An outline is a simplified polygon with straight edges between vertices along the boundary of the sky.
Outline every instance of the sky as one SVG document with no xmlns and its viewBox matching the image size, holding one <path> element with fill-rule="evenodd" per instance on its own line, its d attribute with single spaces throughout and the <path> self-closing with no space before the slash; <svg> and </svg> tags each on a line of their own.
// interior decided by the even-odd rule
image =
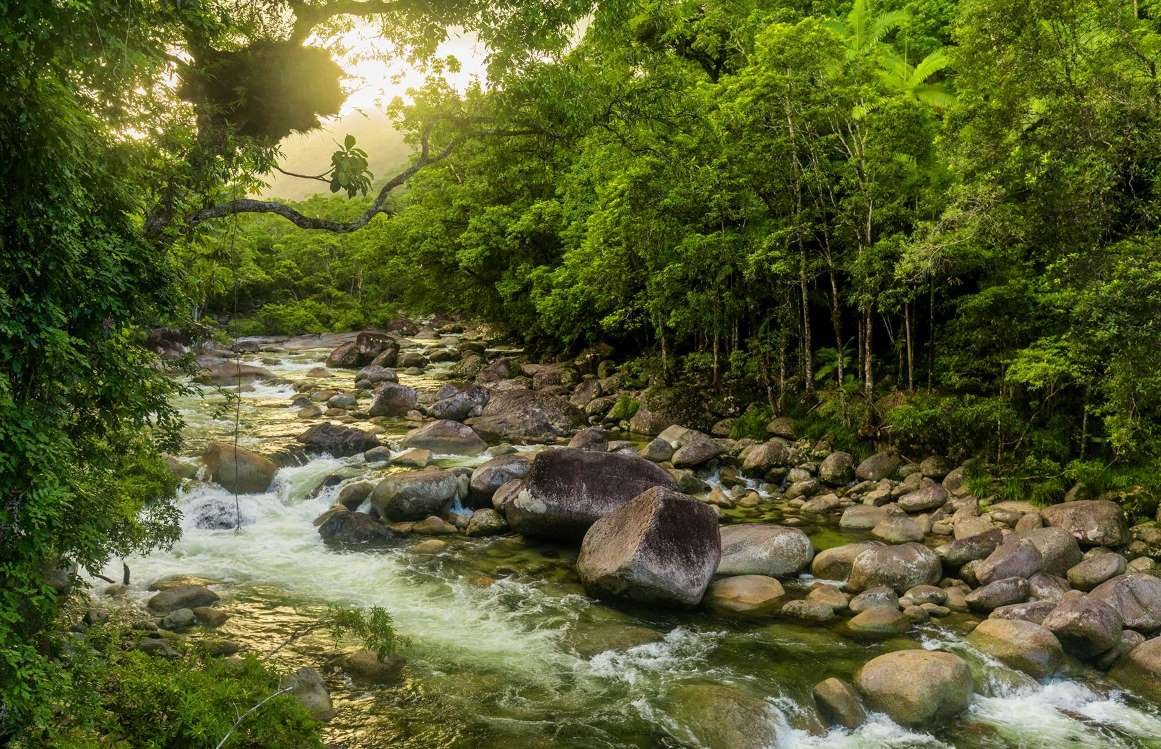
<svg viewBox="0 0 1161 749">
<path fill-rule="evenodd" d="M 336 56 L 336 60 L 349 75 L 344 84 L 348 97 L 338 117 L 325 120 L 322 128 L 307 133 L 289 136 L 281 144 L 285 157 L 279 165 L 291 172 L 317 174 L 328 169 L 330 155 L 348 132 L 354 134 L 360 146 L 368 152 L 371 170 L 377 179 L 387 176 L 406 159 L 408 150 L 384 113 L 386 107 L 395 96 L 407 98 L 407 90 L 422 85 L 424 74 L 402 61 L 386 62 L 375 52 L 382 39 L 371 24 L 359 20 L 351 30 L 340 35 L 335 42 L 313 42 L 333 49 L 339 47 L 349 50 L 348 54 Z M 486 79 L 485 68 L 486 47 L 472 34 L 453 34 L 438 50 L 438 57 L 454 56 L 460 64 L 460 72 L 443 74 L 455 89 L 463 91 L 473 79 Z M 274 174 L 268 189 L 258 194 L 264 197 L 302 199 L 314 193 L 327 191 L 326 185 Z"/>
</svg>

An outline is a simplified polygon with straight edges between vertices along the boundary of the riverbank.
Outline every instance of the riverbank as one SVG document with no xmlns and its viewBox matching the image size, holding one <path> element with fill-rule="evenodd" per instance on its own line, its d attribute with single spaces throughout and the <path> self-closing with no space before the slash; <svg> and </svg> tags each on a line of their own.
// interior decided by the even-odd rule
<svg viewBox="0 0 1161 749">
<path fill-rule="evenodd" d="M 1148 665 L 1151 639 L 1125 654 L 1136 635 L 1154 636 L 1150 537 L 1102 504 L 1060 505 L 1068 512 L 1010 503 L 987 504 L 968 494 L 959 468 L 937 458 L 911 463 L 889 453 L 858 461 L 815 440 L 795 439 L 784 421 L 762 442 L 695 432 L 618 380 L 614 363 L 598 357 L 566 365 L 530 363 L 465 331 L 416 331 L 409 335 L 333 338 L 320 349 L 307 340 L 243 340 L 239 440 L 242 471 L 231 472 L 234 422 L 222 396 L 209 392 L 180 403 L 189 425 L 188 455 L 175 457 L 176 469 L 194 475 L 183 488 L 184 537 L 172 551 L 129 561 L 135 578 L 123 598 L 134 605 L 151 600 L 150 583 L 170 575 L 199 575 L 219 599 L 210 607 L 229 616 L 213 632 L 247 651 L 269 653 L 331 603 L 386 607 L 408 643 L 396 682 L 372 685 L 333 663 L 347 645 L 316 634 L 273 653 L 271 660 L 286 669 L 320 668 L 335 707 L 327 738 L 347 746 L 665 746 L 863 745 L 1048 746 L 1070 741 L 1144 747 L 1161 726 L 1153 703 L 1119 690 Z M 659 533 L 579 543 L 594 520 L 638 507 L 639 484 L 652 482 L 683 494 L 660 503 L 716 522 L 682 523 L 675 545 L 658 542 L 672 526 L 668 508 L 639 523 Z M 1116 628 L 1077 632 L 1074 600 L 1096 610 L 1102 597 L 1121 619 Z M 203 379 L 230 386 L 239 372 L 224 355 L 204 358 Z M 222 484 L 240 489 L 241 529 L 231 493 Z M 950 652 L 942 669 L 924 653 Z M 194 639 L 208 635 L 197 626 L 181 629 Z M 576 496 L 586 497 L 584 517 L 577 519 Z"/>
</svg>

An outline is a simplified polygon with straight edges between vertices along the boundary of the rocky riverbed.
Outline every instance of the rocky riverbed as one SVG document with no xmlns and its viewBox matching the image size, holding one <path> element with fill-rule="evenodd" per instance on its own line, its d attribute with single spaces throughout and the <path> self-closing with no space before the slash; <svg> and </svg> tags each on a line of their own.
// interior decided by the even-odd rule
<svg viewBox="0 0 1161 749">
<path fill-rule="evenodd" d="M 1130 529 L 1116 506 L 1097 497 L 1042 508 L 1019 502 L 990 503 L 969 493 L 962 469 L 934 455 L 915 464 L 887 451 L 862 460 L 795 436 L 790 422 L 775 419 L 766 442 L 727 439 L 727 424 L 698 421 L 701 408 L 633 389 L 603 351 L 567 363 L 537 364 L 458 326 L 318 338 L 241 340 L 232 352 L 205 352 L 198 382 L 240 389 L 238 449 L 234 448 L 235 405 L 211 388 L 180 403 L 188 424 L 188 454 L 172 459 L 183 483 L 184 538 L 170 551 L 130 561 L 132 585 L 98 587 L 92 617 L 117 607 L 139 612 L 142 646 L 165 658 L 171 637 L 213 640 L 226 653 L 239 649 L 262 653 L 302 678 L 300 693 L 328 720 L 328 739 L 349 747 L 954 746 L 1155 746 L 1161 731 L 1161 578 L 1154 576 L 1161 535 L 1151 523 Z M 290 634 L 308 627 L 329 604 L 385 607 L 408 642 L 398 658 L 382 663 L 317 631 L 284 644 Z"/>
</svg>

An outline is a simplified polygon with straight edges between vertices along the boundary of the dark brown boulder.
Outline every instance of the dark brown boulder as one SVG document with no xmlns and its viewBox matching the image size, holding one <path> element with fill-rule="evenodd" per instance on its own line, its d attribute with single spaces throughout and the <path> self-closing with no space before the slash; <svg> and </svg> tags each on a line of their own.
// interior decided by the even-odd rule
<svg viewBox="0 0 1161 749">
<path fill-rule="evenodd" d="M 549 442 L 571 432 L 585 423 L 584 413 L 562 397 L 540 392 L 516 389 L 493 393 L 479 416 L 468 420 L 469 424 L 487 439 L 532 442 Z"/>
<path fill-rule="evenodd" d="M 590 527 L 583 540 L 577 563 L 579 573 L 586 590 L 594 595 L 667 605 L 692 606 L 699 603 L 717 567 L 720 555 L 717 515 L 710 506 L 664 487 L 653 487 L 599 519 Z"/>
<path fill-rule="evenodd" d="M 359 332 L 354 341 L 341 345 L 332 351 L 326 361 L 326 366 L 336 368 L 357 369 L 372 363 L 383 351 L 390 349 L 398 350 L 398 344 L 396 340 L 387 334 L 370 331 Z"/>
<path fill-rule="evenodd" d="M 378 438 L 374 435 L 353 427 L 325 422 L 312 427 L 296 438 L 308 451 L 328 454 L 338 458 L 362 453 L 380 445 Z"/>
<path fill-rule="evenodd" d="M 566 540 L 580 538 L 597 519 L 611 512 L 648 489 L 656 486 L 677 489 L 673 479 L 667 471 L 640 457 L 619 453 L 599 453 L 571 448 L 545 451 L 537 454 L 518 494 L 503 506 L 507 520 L 517 533 Z"/>
</svg>

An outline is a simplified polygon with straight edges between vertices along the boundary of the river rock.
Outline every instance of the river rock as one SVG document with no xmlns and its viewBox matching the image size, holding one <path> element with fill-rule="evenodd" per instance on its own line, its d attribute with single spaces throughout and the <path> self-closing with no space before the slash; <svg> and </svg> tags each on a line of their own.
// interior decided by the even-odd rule
<svg viewBox="0 0 1161 749">
<path fill-rule="evenodd" d="M 1120 616 L 1125 627 L 1147 633 L 1161 630 L 1161 580 L 1151 575 L 1137 574 L 1120 575 L 1100 584 L 1089 593 L 1089 598 L 1105 603 L 1115 610 Z"/>
<path fill-rule="evenodd" d="M 785 591 L 779 581 L 775 578 L 762 575 L 737 575 L 716 580 L 710 585 L 706 593 L 706 599 L 712 608 L 731 613 L 754 615 L 771 613 L 777 610 L 785 595 Z"/>
<path fill-rule="evenodd" d="M 899 498 L 898 503 L 901 509 L 907 512 L 921 512 L 940 508 L 947 502 L 948 493 L 942 486 L 930 480 L 925 478 L 919 489 L 905 494 Z"/>
<path fill-rule="evenodd" d="M 818 476 L 821 481 L 832 486 L 839 486 L 847 484 L 855 479 L 855 467 L 853 458 L 849 453 L 838 451 L 830 454 L 819 464 Z"/>
<path fill-rule="evenodd" d="M 571 432 L 585 423 L 584 414 L 567 400 L 558 396 L 531 390 L 507 390 L 493 394 L 479 417 L 469 419 L 468 423 L 488 439 L 535 442 L 548 442 Z"/>
<path fill-rule="evenodd" d="M 358 509 L 369 497 L 374 487 L 373 483 L 366 481 L 360 481 L 354 483 L 348 484 L 341 489 L 337 498 L 337 503 L 353 511 Z"/>
<path fill-rule="evenodd" d="M 189 585 L 163 590 L 149 599 L 147 606 L 150 611 L 159 614 L 165 614 L 180 609 L 190 609 L 202 606 L 208 606 L 220 600 L 219 596 L 207 587 L 195 585 Z"/>
<path fill-rule="evenodd" d="M 423 448 L 410 448 L 390 459 L 391 465 L 418 468 L 426 468 L 434 458 L 434 454 L 430 450 Z M 364 455 L 366 462 L 373 462 L 370 453 Z"/>
<path fill-rule="evenodd" d="M 1110 650 L 1120 642 L 1123 622 L 1117 611 L 1104 601 L 1075 592 L 1071 592 L 1063 597 L 1056 607 L 1043 621 L 1043 625 L 1053 632 L 1067 651 L 1081 658 L 1094 658 Z"/>
<path fill-rule="evenodd" d="M 721 575 L 745 575 L 754 574 L 775 577 L 783 577 L 795 575 L 809 564 L 813 558 L 813 546 L 804 532 L 798 529 L 766 524 L 740 524 L 721 527 L 721 561 L 716 572 Z"/>
<path fill-rule="evenodd" d="M 895 474 L 901 464 L 901 460 L 897 453 L 889 451 L 877 453 L 863 460 L 856 468 L 855 475 L 860 480 L 877 482 L 885 478 L 889 478 Z"/>
<path fill-rule="evenodd" d="M 508 524 L 502 515 L 496 510 L 489 508 L 485 508 L 474 511 L 470 518 L 466 531 L 467 535 L 473 537 L 480 537 L 500 534 L 508 531 Z"/>
<path fill-rule="evenodd" d="M 994 608 L 989 614 L 989 618 L 1022 620 L 1041 625 L 1046 616 L 1056 607 L 1056 601 L 1048 601 L 1035 600 L 1026 602 L 1005 605 Z"/>
<path fill-rule="evenodd" d="M 826 603 L 815 600 L 801 599 L 787 602 L 781 609 L 781 614 L 786 617 L 803 621 L 815 623 L 824 623 L 833 620 L 836 615 L 835 609 Z"/>
<path fill-rule="evenodd" d="M 907 515 L 897 514 L 887 516 L 877 524 L 871 531 L 871 535 L 880 540 L 893 544 L 922 541 L 925 535 L 924 530 L 916 520 Z"/>
<path fill-rule="evenodd" d="M 437 401 L 427 409 L 429 415 L 436 419 L 460 421 L 473 417 L 481 415 L 490 397 L 490 391 L 486 388 L 475 385 L 452 383 L 443 386 L 437 394 Z"/>
<path fill-rule="evenodd" d="M 885 713 L 895 721 L 906 726 L 917 726 L 950 719 L 962 713 L 969 705 L 974 688 L 972 674 L 966 662 L 958 656 L 947 652 L 920 650 L 900 650 L 875 657 L 855 673 L 855 685 L 875 710 Z"/>
<path fill-rule="evenodd" d="M 942 555 L 944 562 L 955 569 L 961 567 L 969 562 L 984 559 L 994 552 L 1003 540 L 1003 533 L 998 529 L 990 527 L 987 531 L 964 538 L 956 539 L 943 550 Z"/>
<path fill-rule="evenodd" d="M 1110 672 L 1110 677 L 1135 692 L 1155 702 L 1161 701 L 1161 637 L 1155 637 L 1139 644 L 1119 659 Z"/>
<path fill-rule="evenodd" d="M 1062 596 L 1070 590 L 1067 580 L 1057 576 L 1040 572 L 1028 578 L 1030 589 L 1030 595 L 1037 600 L 1056 602 L 1060 600 Z"/>
<path fill-rule="evenodd" d="M 187 629 L 196 623 L 196 616 L 191 608 L 178 608 L 170 612 L 163 617 L 158 625 L 163 629 L 171 631 L 181 631 Z"/>
<path fill-rule="evenodd" d="M 767 749 L 777 745 L 779 717 L 768 704 L 735 688 L 716 684 L 687 684 L 678 685 L 672 692 L 670 710 L 679 722 L 690 735 L 681 741 L 682 745 L 696 746 L 705 749 Z"/>
<path fill-rule="evenodd" d="M 531 456 L 523 454 L 510 454 L 494 458 L 475 469 L 471 477 L 470 484 L 469 499 L 474 507 L 490 506 L 493 495 L 499 487 L 512 480 L 524 478 L 529 472 L 532 462 Z"/>
<path fill-rule="evenodd" d="M 821 582 L 815 582 L 811 588 L 805 600 L 826 605 L 838 612 L 847 611 L 849 604 L 848 596 L 836 586 Z"/>
<path fill-rule="evenodd" d="M 675 468 L 692 468 L 700 466 L 718 457 L 722 452 L 721 446 L 713 439 L 703 434 L 698 433 L 696 437 L 690 440 L 676 450 L 671 459 Z"/>
<path fill-rule="evenodd" d="M 772 469 L 787 465 L 790 460 L 789 446 L 781 438 L 774 438 L 750 448 L 743 454 L 742 470 L 746 475 L 757 476 L 764 476 Z"/>
<path fill-rule="evenodd" d="M 201 384 L 227 387 L 250 383 L 256 380 L 269 380 L 273 378 L 273 373 L 264 368 L 231 360 L 206 357 L 199 357 L 198 362 L 200 369 L 193 378 L 195 382 Z"/>
<path fill-rule="evenodd" d="M 267 457 L 241 447 L 236 448 L 231 444 L 212 442 L 203 453 L 202 459 L 206 466 L 211 480 L 230 491 L 240 493 L 256 493 L 265 492 L 272 482 L 277 469 L 276 464 Z"/>
<path fill-rule="evenodd" d="M 405 447 L 426 448 L 437 454 L 445 454 L 475 456 L 487 450 L 487 444 L 471 427 L 451 420 L 440 420 L 411 431 L 404 438 L 401 444 Z"/>
<path fill-rule="evenodd" d="M 824 720 L 831 724 L 837 724 L 849 729 L 856 729 L 866 721 L 867 713 L 856 691 L 849 684 L 835 677 L 831 677 L 815 685 L 812 693 L 816 707 Z"/>
<path fill-rule="evenodd" d="M 873 608 L 882 607 L 899 608 L 899 601 L 898 596 L 894 590 L 885 586 L 876 586 L 860 593 L 852 598 L 848 605 L 851 612 L 857 614 Z"/>
<path fill-rule="evenodd" d="M 581 537 L 597 519 L 611 512 L 648 489 L 657 486 L 674 489 L 676 485 L 669 473 L 654 463 L 634 455 L 595 452 L 565 448 L 557 450 L 546 450 L 537 454 L 519 491 L 504 507 L 506 518 L 515 532 L 533 536 L 569 540 Z"/>
<path fill-rule="evenodd" d="M 1042 509 L 1041 514 L 1045 522 L 1050 526 L 1065 529 L 1084 547 L 1104 546 L 1117 547 L 1127 544 L 1130 540 L 1128 527 L 1120 508 L 1116 503 L 1105 500 L 1081 500 L 1058 504 Z"/>
<path fill-rule="evenodd" d="M 318 532 L 325 543 L 338 546 L 387 546 L 400 540 L 401 536 L 367 513 L 344 510 L 340 508 L 335 508 L 323 514 L 318 521 Z"/>
<path fill-rule="evenodd" d="M 356 428 L 327 422 L 315 425 L 296 438 L 310 452 L 329 454 L 334 457 L 344 457 L 358 454 L 379 446 L 379 439 L 374 435 Z"/>
<path fill-rule="evenodd" d="M 335 714 L 328 691 L 319 672 L 313 668 L 303 668 L 284 678 L 281 684 L 282 688 L 290 688 L 290 694 L 305 708 L 313 719 L 326 722 L 332 719 Z"/>
<path fill-rule="evenodd" d="M 989 618 L 980 623 L 968 636 L 968 642 L 978 649 L 992 656 L 1011 668 L 1025 672 L 1037 679 L 1044 679 L 1054 675 L 1063 663 L 1064 655 L 1060 642 L 1051 630 L 1039 624 L 1017 619 Z"/>
<path fill-rule="evenodd" d="M 1042 556 L 1036 546 L 1029 539 L 1013 537 L 1005 541 L 975 567 L 975 574 L 980 583 L 985 585 L 996 580 L 1014 577 L 1027 578 L 1041 570 Z"/>
<path fill-rule="evenodd" d="M 1067 570 L 1080 562 L 1083 558 L 1083 554 L 1074 536 L 1065 529 L 1053 527 L 1042 527 L 1021 532 L 1020 535 L 1032 542 L 1040 552 L 1042 557 L 1042 571 L 1048 574 L 1062 576 L 1066 574 Z"/>
<path fill-rule="evenodd" d="M 398 342 L 393 338 L 385 334 L 372 331 L 365 331 L 359 333 L 354 341 L 340 345 L 329 354 L 326 363 L 327 367 L 335 368 L 356 369 L 372 363 L 383 351 L 390 349 L 398 350 Z"/>
<path fill-rule="evenodd" d="M 1072 587 L 1084 591 L 1090 591 L 1106 581 L 1125 572 L 1127 563 L 1122 555 L 1110 552 L 1101 554 L 1082 561 L 1068 570 L 1067 578 Z"/>
<path fill-rule="evenodd" d="M 599 452 L 604 452 L 608 450 L 609 442 L 609 431 L 601 427 L 590 427 L 580 431 L 574 435 L 568 444 L 568 447 Z"/>
<path fill-rule="evenodd" d="M 696 605 L 701 599 L 717 567 L 721 553 L 717 516 L 709 506 L 666 488 L 657 486 L 650 489 L 595 521 L 584 537 L 577 563 L 578 572 L 586 590 L 593 594 L 642 602 L 686 606 Z"/>
<path fill-rule="evenodd" d="M 375 652 L 365 649 L 361 649 L 353 652 L 344 654 L 337 659 L 336 665 L 357 681 L 381 685 L 392 685 L 400 682 L 405 661 L 401 656 L 388 656 L 381 660 Z"/>
<path fill-rule="evenodd" d="M 373 401 L 368 410 L 369 417 L 381 417 L 402 418 L 417 407 L 418 398 L 417 393 L 413 388 L 394 382 L 387 382 L 376 393 Z"/>
<path fill-rule="evenodd" d="M 974 611 L 988 612 L 999 607 L 1023 602 L 1028 599 L 1029 589 L 1027 580 L 1021 577 L 1010 577 L 993 581 L 974 590 L 966 596 L 966 602 L 969 608 Z"/>
<path fill-rule="evenodd" d="M 882 545 L 877 542 L 858 542 L 825 549 L 816 555 L 811 564 L 811 572 L 817 578 L 829 580 L 846 580 L 850 574 L 855 558 L 865 550 Z"/>
<path fill-rule="evenodd" d="M 867 609 L 854 616 L 846 625 L 852 632 L 860 634 L 891 635 L 905 633 L 910 627 L 912 621 L 896 607 L 886 607 L 880 606 Z"/>
<path fill-rule="evenodd" d="M 388 366 L 382 366 L 374 363 L 366 366 L 358 371 L 355 378 L 356 387 L 371 388 L 382 383 L 394 383 L 398 382 L 398 377 L 396 371 L 392 368 Z"/>
<path fill-rule="evenodd" d="M 885 585 L 900 593 L 919 584 L 934 584 L 940 580 L 942 566 L 938 557 L 929 549 L 918 543 L 906 543 L 901 545 L 871 547 L 860 552 L 854 559 L 848 581 L 848 589 L 857 592 L 880 585 Z"/>
<path fill-rule="evenodd" d="M 371 501 L 382 517 L 395 521 L 421 520 L 429 516 L 440 514 L 454 499 L 459 488 L 459 482 L 454 471 L 436 468 L 399 473 L 389 475 L 377 484 L 371 495 Z"/>
<path fill-rule="evenodd" d="M 844 510 L 839 522 L 839 528 L 850 530 L 870 530 L 889 517 L 889 512 L 886 508 L 869 505 L 855 505 Z"/>
</svg>

